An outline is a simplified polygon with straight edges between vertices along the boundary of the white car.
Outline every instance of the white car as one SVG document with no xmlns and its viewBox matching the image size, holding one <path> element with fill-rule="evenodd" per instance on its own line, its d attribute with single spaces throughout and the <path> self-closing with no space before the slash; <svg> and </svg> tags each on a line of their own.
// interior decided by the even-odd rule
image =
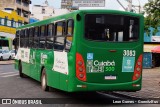
<svg viewBox="0 0 160 107">
<path fill-rule="evenodd" d="M 10 51 L 11 55 L 11 59 L 15 59 L 15 50 L 12 50 Z"/>
<path fill-rule="evenodd" d="M 10 60 L 12 56 L 10 52 L 7 50 L 0 50 L 0 58 L 1 62 L 3 60 Z"/>
</svg>

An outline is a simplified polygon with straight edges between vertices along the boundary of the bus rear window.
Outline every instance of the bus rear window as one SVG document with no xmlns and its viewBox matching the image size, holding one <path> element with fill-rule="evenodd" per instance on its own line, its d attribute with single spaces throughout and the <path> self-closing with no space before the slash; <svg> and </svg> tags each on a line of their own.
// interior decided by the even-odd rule
<svg viewBox="0 0 160 107">
<path fill-rule="evenodd" d="M 135 17 L 119 15 L 103 14 L 87 14 L 85 17 L 85 38 L 92 40 L 107 41 L 116 42 L 133 41 L 137 41 L 139 38 L 139 19 Z"/>
</svg>

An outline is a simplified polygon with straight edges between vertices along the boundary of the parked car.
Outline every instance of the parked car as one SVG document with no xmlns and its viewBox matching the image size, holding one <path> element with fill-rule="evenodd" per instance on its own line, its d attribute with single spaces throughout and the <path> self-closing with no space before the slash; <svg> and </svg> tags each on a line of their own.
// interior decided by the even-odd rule
<svg viewBox="0 0 160 107">
<path fill-rule="evenodd" d="M 0 58 L 1 62 L 3 60 L 10 60 L 12 56 L 10 52 L 7 50 L 0 50 Z"/>
<path fill-rule="evenodd" d="M 11 59 L 15 59 L 15 50 L 12 50 L 10 51 L 11 55 Z"/>
</svg>

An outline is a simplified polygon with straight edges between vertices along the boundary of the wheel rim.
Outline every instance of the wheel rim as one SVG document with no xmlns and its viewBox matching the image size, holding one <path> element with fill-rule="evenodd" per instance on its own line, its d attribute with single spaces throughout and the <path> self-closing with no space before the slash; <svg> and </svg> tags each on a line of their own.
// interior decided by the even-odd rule
<svg viewBox="0 0 160 107">
<path fill-rule="evenodd" d="M 42 80 L 42 86 L 45 87 L 46 85 L 46 79 L 44 74 L 43 73 Z"/>
</svg>

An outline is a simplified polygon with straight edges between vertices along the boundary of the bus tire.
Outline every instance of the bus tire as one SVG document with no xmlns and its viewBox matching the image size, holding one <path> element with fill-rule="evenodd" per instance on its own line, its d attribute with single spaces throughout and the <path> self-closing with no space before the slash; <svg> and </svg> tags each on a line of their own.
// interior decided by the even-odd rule
<svg viewBox="0 0 160 107">
<path fill-rule="evenodd" d="M 49 86 L 47 86 L 47 78 L 46 74 L 45 69 L 42 70 L 41 79 L 41 86 L 43 91 L 49 91 Z"/>
<path fill-rule="evenodd" d="M 8 60 L 11 60 L 11 56 L 10 55 Z"/>
<path fill-rule="evenodd" d="M 19 67 L 18 65 L 19 71 L 19 75 L 22 79 L 24 76 L 24 74 L 22 72 L 22 65 L 20 61 L 19 63 Z"/>
<path fill-rule="evenodd" d="M 3 57 L 1 55 L 0 60 L 1 61 L 3 61 Z"/>
</svg>

